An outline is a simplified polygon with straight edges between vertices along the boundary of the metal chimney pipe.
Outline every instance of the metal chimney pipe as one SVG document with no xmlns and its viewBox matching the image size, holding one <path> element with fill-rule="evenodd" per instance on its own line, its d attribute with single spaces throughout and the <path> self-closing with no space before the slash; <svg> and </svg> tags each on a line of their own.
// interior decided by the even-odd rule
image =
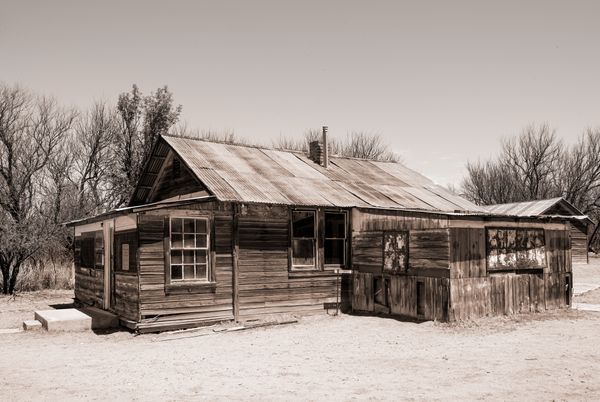
<svg viewBox="0 0 600 402">
<path fill-rule="evenodd" d="M 324 168 L 328 168 L 329 159 L 329 155 L 327 137 L 328 126 L 323 126 L 322 128 L 322 132 L 323 152 L 323 166 Z"/>
</svg>

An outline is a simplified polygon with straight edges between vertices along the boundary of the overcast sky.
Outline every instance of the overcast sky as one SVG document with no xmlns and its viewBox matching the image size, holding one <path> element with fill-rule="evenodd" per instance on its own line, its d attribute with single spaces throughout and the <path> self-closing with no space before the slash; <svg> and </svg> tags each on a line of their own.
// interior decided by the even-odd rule
<svg viewBox="0 0 600 402">
<path fill-rule="evenodd" d="M 467 160 L 485 159 L 497 151 L 500 138 L 517 133 L 528 123 L 549 122 L 566 142 L 573 142 L 586 127 L 600 125 L 600 1 L 468 1 L 404 1 L 242 1 L 238 2 L 164 1 L 0 1 L 0 81 L 20 83 L 37 92 L 53 95 L 65 104 L 86 107 L 95 99 L 113 100 L 135 82 L 145 93 L 167 84 L 183 108 L 182 119 L 195 129 L 234 130 L 239 136 L 268 143 L 280 135 L 300 136 L 306 129 L 329 125 L 331 135 L 345 135 L 351 129 L 380 133 L 408 165 L 442 184 L 460 183 Z"/>
</svg>

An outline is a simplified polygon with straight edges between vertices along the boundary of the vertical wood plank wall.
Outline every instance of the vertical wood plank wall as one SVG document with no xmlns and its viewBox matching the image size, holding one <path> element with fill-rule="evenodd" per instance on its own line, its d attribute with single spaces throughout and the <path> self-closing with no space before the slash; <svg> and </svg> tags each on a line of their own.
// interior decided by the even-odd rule
<svg viewBox="0 0 600 402">
<path fill-rule="evenodd" d="M 565 276 L 571 272 L 571 255 L 568 230 L 545 230 L 547 267 L 540 271 L 522 272 L 486 273 L 485 229 L 482 223 L 480 228 L 450 228 L 451 246 L 450 312 L 449 320 L 462 320 L 490 315 L 496 315 L 533 312 L 564 307 L 568 304 L 565 294 Z M 494 222 L 495 226 L 502 225 Z"/>
</svg>

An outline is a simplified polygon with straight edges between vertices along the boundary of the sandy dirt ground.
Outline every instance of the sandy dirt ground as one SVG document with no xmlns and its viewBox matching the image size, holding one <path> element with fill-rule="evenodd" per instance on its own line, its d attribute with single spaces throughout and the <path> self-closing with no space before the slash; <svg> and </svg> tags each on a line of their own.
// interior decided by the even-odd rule
<svg viewBox="0 0 600 402">
<path fill-rule="evenodd" d="M 20 328 L 24 320 L 34 319 L 34 310 L 40 310 L 56 308 L 67 306 L 73 302 L 74 295 L 73 290 L 46 290 L 37 292 L 28 292 L 18 293 L 12 296 L 8 296 L 0 295 L 0 329 L 15 328 Z"/>
<path fill-rule="evenodd" d="M 391 319 L 342 315 L 338 317 L 317 316 L 302 319 L 297 324 L 201 336 L 207 332 L 134 336 L 125 332 L 102 335 L 87 333 L 54 335 L 46 333 L 1 334 L 0 385 L 5 401 L 33 400 L 324 400 L 600 400 L 600 349 L 598 345 L 600 314 L 572 311 L 556 313 L 483 319 L 459 325 L 402 322 Z"/>
<path fill-rule="evenodd" d="M 42 332 L 25 332 L 0 335 L 0 388 L 2 401 L 43 400 L 304 400 L 469 400 L 587 401 L 600 400 L 600 313 L 564 310 L 556 312 L 487 318 L 458 324 L 412 323 L 383 318 L 345 315 L 304 317 L 294 324 L 232 332 L 215 333 L 212 327 L 197 330 L 136 336 L 128 332 L 51 334 Z M 68 303 L 73 294 L 67 291 L 41 294 L 23 294 L 12 300 L 0 299 L 0 328 L 14 327 L 15 323 L 31 316 L 33 309 L 50 305 Z M 586 283 L 600 282 L 600 276 L 585 273 Z M 577 298 L 596 296 L 590 292 Z M 575 268 L 575 282 L 578 270 L 595 268 Z"/>
</svg>

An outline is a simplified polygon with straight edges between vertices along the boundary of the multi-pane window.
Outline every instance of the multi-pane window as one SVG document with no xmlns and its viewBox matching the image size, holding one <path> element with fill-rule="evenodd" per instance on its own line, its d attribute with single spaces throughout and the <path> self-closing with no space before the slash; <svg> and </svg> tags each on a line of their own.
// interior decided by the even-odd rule
<svg viewBox="0 0 600 402">
<path fill-rule="evenodd" d="M 326 265 L 345 266 L 346 246 L 346 213 L 340 213 L 326 212 L 324 221 L 325 225 L 324 256 Z"/>
<path fill-rule="evenodd" d="M 486 233 L 487 247 L 487 265 L 489 270 L 504 270 L 523 269 L 542 268 L 546 265 L 545 238 L 543 229 L 508 228 L 488 228 Z"/>
<path fill-rule="evenodd" d="M 170 277 L 171 281 L 185 281 L 190 280 L 209 281 L 208 258 L 208 219 L 202 218 L 171 218 L 170 223 Z"/>
<path fill-rule="evenodd" d="M 316 265 L 316 216 L 315 211 L 292 211 L 292 266 L 302 268 L 314 268 Z"/>
</svg>

